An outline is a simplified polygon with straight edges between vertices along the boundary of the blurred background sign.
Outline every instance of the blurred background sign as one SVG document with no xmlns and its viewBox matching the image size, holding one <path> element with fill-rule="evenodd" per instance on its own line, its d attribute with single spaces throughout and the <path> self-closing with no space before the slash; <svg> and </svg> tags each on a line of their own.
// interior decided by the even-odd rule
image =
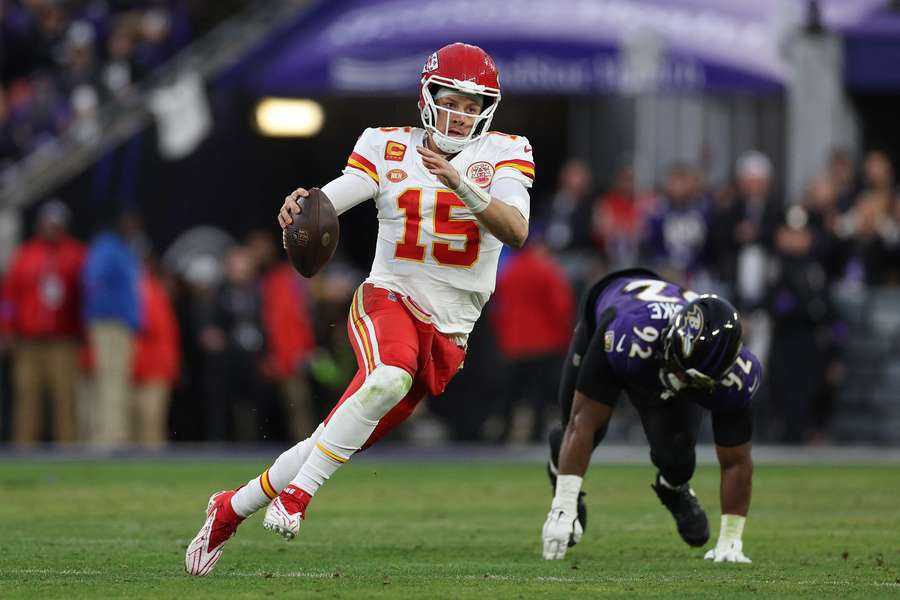
<svg viewBox="0 0 900 600">
<path fill-rule="evenodd" d="M 423 57 L 443 44 L 462 39 L 489 48 L 498 64 L 506 91 L 522 93 L 589 94 L 627 90 L 633 77 L 622 50 L 630 36 L 641 31 L 655 34 L 666 51 L 655 76 L 658 88 L 700 91 L 726 90 L 775 91 L 790 83 L 791 65 L 780 49 L 783 39 L 806 18 L 804 2 L 717 0 L 561 0 L 552 2 L 521 0 L 512 8 L 506 3 L 471 0 L 351 0 L 320 3 L 266 49 L 263 68 L 250 81 L 257 92 L 275 95 L 342 92 L 387 93 L 415 90 Z M 831 30 L 852 32 L 852 41 L 896 31 L 885 26 L 879 11 L 889 3 L 885 0 L 826 0 L 819 3 L 824 25 Z M 851 61 L 847 80 L 874 84 L 879 76 L 867 61 Z M 885 80 L 896 76 L 885 72 Z"/>
</svg>

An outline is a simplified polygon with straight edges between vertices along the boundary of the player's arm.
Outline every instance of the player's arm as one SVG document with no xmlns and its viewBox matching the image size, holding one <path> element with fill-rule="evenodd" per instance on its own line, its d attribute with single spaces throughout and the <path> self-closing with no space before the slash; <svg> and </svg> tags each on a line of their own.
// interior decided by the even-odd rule
<svg viewBox="0 0 900 600">
<path fill-rule="evenodd" d="M 322 191 L 333 204 L 338 215 L 371 198 L 377 193 L 377 186 L 373 186 L 370 182 L 351 174 L 345 174 L 323 186 Z M 278 215 L 279 225 L 284 228 L 291 224 L 294 216 L 301 213 L 302 209 L 298 200 L 309 195 L 308 189 L 298 188 L 286 196 Z"/>
<path fill-rule="evenodd" d="M 377 167 L 367 156 L 378 156 L 376 141 L 373 136 L 377 135 L 376 129 L 365 129 L 358 139 L 343 171 L 342 175 L 323 186 L 321 190 L 332 203 L 338 215 L 363 202 L 376 196 L 379 190 L 379 177 Z M 278 215 L 278 221 L 283 230 L 292 223 L 293 217 L 302 211 L 298 199 L 309 196 L 306 188 L 298 188 L 286 197 Z"/>
<path fill-rule="evenodd" d="M 475 214 L 476 218 L 498 239 L 503 243 L 515 248 L 522 248 L 528 236 L 528 223 L 519 211 L 509 203 L 502 199 L 489 196 L 491 200 L 483 211 Z"/>
<path fill-rule="evenodd" d="M 555 495 L 542 531 L 543 557 L 549 560 L 564 559 L 568 546 L 579 542 L 584 531 L 577 519 L 577 503 L 583 479 L 589 465 L 591 454 L 598 441 L 598 433 L 604 430 L 611 416 L 613 403 L 620 392 L 604 349 L 604 327 L 593 334 L 578 368 L 572 405 L 560 449 Z"/>
<path fill-rule="evenodd" d="M 523 247 L 528 234 L 528 222 L 520 211 L 502 197 L 495 198 L 489 193 L 467 178 L 462 176 L 441 154 L 434 152 L 421 145 L 417 149 L 426 168 L 459 197 L 473 213 L 482 225 L 503 243 L 516 248 Z"/>
<path fill-rule="evenodd" d="M 559 456 L 559 476 L 574 475 L 580 478 L 586 473 L 594 446 L 595 434 L 603 428 L 608 422 L 612 413 L 610 406 L 589 397 L 580 391 L 575 391 L 570 417 L 564 433 Z"/>
<path fill-rule="evenodd" d="M 742 549 L 742 536 L 751 501 L 753 467 L 751 451 L 752 415 L 749 399 L 759 386 L 759 363 L 753 356 L 752 360 L 743 359 L 744 372 L 732 379 L 727 391 L 731 399 L 745 399 L 740 405 L 733 409 L 713 412 L 712 419 L 714 439 L 720 468 L 720 488 L 721 522 L 719 537 L 716 546 L 705 554 L 706 559 L 722 562 L 747 563 L 751 560 L 744 555 Z"/>
<path fill-rule="evenodd" d="M 716 445 L 716 452 L 720 466 L 720 495 L 721 511 L 723 515 L 736 515 L 744 518 L 748 515 L 751 497 L 753 466 L 751 454 L 751 443 L 748 442 L 734 447 L 725 447 Z"/>
<path fill-rule="evenodd" d="M 720 489 L 721 519 L 719 537 L 715 547 L 706 553 L 705 558 L 717 562 L 725 562 L 748 563 L 752 561 L 743 554 L 743 545 L 742 536 L 751 500 L 753 467 L 751 455 L 751 444 L 749 441 L 736 446 L 723 446 L 716 443 L 716 451 L 720 467 Z"/>
<path fill-rule="evenodd" d="M 582 484 L 583 477 L 587 470 L 594 446 L 595 435 L 608 423 L 612 411 L 609 405 L 596 401 L 580 391 L 575 391 L 569 420 L 564 433 L 559 456 L 559 472 L 557 476 L 555 494 L 542 531 L 543 557 L 548 560 L 559 560 L 565 557 L 568 546 L 578 544 L 583 534 L 583 529 L 578 521 L 577 503 Z"/>
</svg>

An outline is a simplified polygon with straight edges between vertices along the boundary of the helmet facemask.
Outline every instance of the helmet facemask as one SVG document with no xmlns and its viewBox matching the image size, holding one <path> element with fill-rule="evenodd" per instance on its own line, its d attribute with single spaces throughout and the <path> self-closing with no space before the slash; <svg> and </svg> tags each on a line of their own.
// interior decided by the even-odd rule
<svg viewBox="0 0 900 600">
<path fill-rule="evenodd" d="M 670 390 L 675 392 L 686 389 L 709 391 L 715 387 L 717 381 L 694 368 L 688 368 L 683 364 L 675 347 L 679 343 L 676 326 L 672 324 L 663 333 L 663 355 L 664 363 L 661 372 L 661 378 L 664 385 Z"/>
<path fill-rule="evenodd" d="M 500 100 L 500 90 L 479 85 L 469 81 L 462 81 L 433 76 L 425 81 L 422 87 L 422 103 L 421 118 L 425 129 L 431 136 L 438 149 L 448 154 L 456 154 L 472 143 L 480 139 L 488 131 L 495 112 Z M 440 107 L 436 103 L 432 88 L 438 86 L 445 87 L 464 96 L 480 96 L 483 100 L 483 106 L 480 113 L 472 114 Z M 466 137 L 454 137 L 449 134 L 450 123 L 454 114 L 474 121 Z M 438 130 L 438 111 L 445 111 L 447 115 L 444 131 Z"/>
<path fill-rule="evenodd" d="M 737 359 L 741 346 L 738 342 L 734 354 L 720 364 L 715 373 L 705 373 L 690 365 L 697 357 L 692 355 L 699 338 L 703 335 L 704 328 L 702 312 L 696 305 L 687 316 L 684 310 L 678 312 L 672 319 L 671 323 L 663 332 L 663 367 L 660 374 L 663 384 L 672 391 L 678 391 L 685 388 L 706 391 L 711 391 L 720 380 L 730 371 Z"/>
</svg>

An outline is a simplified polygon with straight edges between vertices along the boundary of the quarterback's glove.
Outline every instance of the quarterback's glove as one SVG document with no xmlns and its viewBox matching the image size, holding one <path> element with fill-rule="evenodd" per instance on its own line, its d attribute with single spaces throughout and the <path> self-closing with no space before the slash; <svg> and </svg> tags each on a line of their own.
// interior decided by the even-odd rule
<svg viewBox="0 0 900 600">
<path fill-rule="evenodd" d="M 716 546 L 705 554 L 704 559 L 713 561 L 717 563 L 723 562 L 750 564 L 752 561 L 742 553 L 742 532 L 746 518 L 738 515 L 722 515 L 720 533 Z"/>
<path fill-rule="evenodd" d="M 543 527 L 543 558 L 549 560 L 558 560 L 563 559 L 569 546 L 577 544 L 582 538 L 583 530 L 577 519 L 577 513 L 570 513 L 560 508 L 552 508 Z"/>
</svg>

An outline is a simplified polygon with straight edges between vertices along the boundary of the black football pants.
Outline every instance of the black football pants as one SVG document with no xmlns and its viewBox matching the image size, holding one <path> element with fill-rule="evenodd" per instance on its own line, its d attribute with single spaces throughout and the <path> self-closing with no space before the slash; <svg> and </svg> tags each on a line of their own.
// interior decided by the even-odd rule
<svg viewBox="0 0 900 600">
<path fill-rule="evenodd" d="M 669 484 L 676 486 L 689 481 L 696 467 L 695 447 L 702 411 L 700 407 L 690 402 L 676 399 L 665 401 L 653 399 L 630 398 L 640 416 L 643 428 L 650 446 L 650 459 Z M 568 425 L 574 396 L 576 390 L 597 401 L 607 404 L 613 408 L 622 392 L 621 386 L 610 377 L 603 352 L 603 337 L 606 326 L 614 315 L 601 315 L 596 328 L 590 329 L 584 319 L 577 326 L 562 368 L 559 391 L 559 401 L 562 413 L 562 430 Z M 608 429 L 608 423 L 594 436 L 594 448 L 602 441 Z M 553 463 L 558 466 L 558 456 L 553 456 Z M 558 436 L 562 432 L 551 432 L 551 436 Z M 559 448 L 558 444 L 551 444 L 551 448 Z"/>
</svg>

